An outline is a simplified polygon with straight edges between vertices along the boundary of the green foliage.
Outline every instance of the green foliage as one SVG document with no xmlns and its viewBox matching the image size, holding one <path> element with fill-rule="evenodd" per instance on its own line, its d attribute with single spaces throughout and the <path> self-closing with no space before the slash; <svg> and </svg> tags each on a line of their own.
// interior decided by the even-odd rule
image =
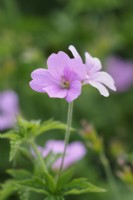
<svg viewBox="0 0 133 200">
<path fill-rule="evenodd" d="M 63 186 L 67 184 L 71 179 L 73 175 L 74 171 L 74 168 L 71 168 L 69 169 L 63 172 L 65 173 L 61 174 L 59 181 L 58 180 L 57 190 L 62 190 L 60 189 L 64 187 Z"/>
<path fill-rule="evenodd" d="M 4 134 L 0 134 L 0 138 L 6 138 L 10 140 L 10 145 L 11 149 L 10 154 L 10 159 L 8 160 L 12 161 L 17 153 L 19 152 L 17 151 L 23 151 L 25 154 L 26 152 L 27 151 L 22 148 L 24 147 L 21 147 L 22 144 L 27 143 L 31 141 L 37 139 L 35 138 L 42 134 L 43 134 L 48 131 L 59 129 L 60 130 L 65 130 L 66 125 L 58 121 L 50 120 L 46 121 L 42 123 L 39 121 L 35 121 L 33 120 L 29 122 L 25 120 L 20 117 L 19 116 L 17 125 L 15 129 L 8 132 Z"/>
<path fill-rule="evenodd" d="M 18 169 L 11 169 L 7 170 L 7 173 L 11 175 L 11 176 L 17 180 L 19 180 L 28 179 L 32 177 L 32 175 L 29 171 L 22 169 L 16 170 Z"/>
<path fill-rule="evenodd" d="M 30 194 L 28 189 L 22 190 L 24 189 L 20 189 L 18 193 L 19 193 L 19 196 L 20 200 L 29 200 L 29 198 Z"/>
<path fill-rule="evenodd" d="M 93 192 L 105 192 L 106 190 L 102 188 L 100 188 L 94 185 L 89 182 L 88 181 L 87 179 L 83 178 L 77 178 L 79 179 L 74 179 L 69 183 L 65 186 L 65 190 L 67 190 L 63 193 L 65 193 L 65 195 L 73 194 L 76 195 L 84 193 Z"/>
<path fill-rule="evenodd" d="M 6 200 L 13 192 L 14 194 L 15 189 L 16 191 L 15 185 L 15 181 L 13 180 L 8 180 L 7 182 L 6 180 L 4 184 L 0 184 L 0 199 L 2 200 Z"/>
<path fill-rule="evenodd" d="M 58 129 L 65 129 L 66 126 L 62 123 L 57 121 L 49 120 L 45 122 L 41 123 L 40 121 L 27 121 L 21 118 L 18 118 L 18 122 L 16 128 L 6 133 L 0 135 L 1 138 L 6 138 L 10 140 L 10 144 L 11 148 L 10 153 L 10 161 L 14 160 L 16 155 L 20 151 L 27 156 L 27 158 L 31 157 L 32 162 L 32 171 L 25 169 L 13 169 L 7 170 L 7 173 L 13 178 L 1 185 L 0 196 L 2 200 L 6 200 L 14 191 L 19 193 L 20 200 L 30 200 L 31 194 L 34 192 L 42 195 L 48 200 L 63 200 L 65 195 L 74 194 L 80 194 L 88 192 L 103 192 L 104 190 L 95 186 L 88 182 L 88 180 L 83 178 L 71 180 L 73 175 L 73 168 L 67 170 L 62 173 L 58 180 L 54 171 L 52 171 L 52 166 L 57 159 L 62 155 L 60 154 L 55 155 L 52 151 L 47 155 L 44 160 L 36 145 L 35 140 L 40 134 L 44 134 L 46 131 Z"/>
</svg>

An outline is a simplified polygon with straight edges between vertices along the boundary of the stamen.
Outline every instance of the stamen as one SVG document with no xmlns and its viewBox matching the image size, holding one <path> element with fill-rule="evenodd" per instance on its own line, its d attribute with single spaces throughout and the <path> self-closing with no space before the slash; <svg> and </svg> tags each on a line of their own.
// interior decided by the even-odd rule
<svg viewBox="0 0 133 200">
<path fill-rule="evenodd" d="M 61 83 L 61 87 L 65 89 L 69 89 L 70 88 L 70 84 L 69 81 L 67 81 L 63 79 Z"/>
</svg>

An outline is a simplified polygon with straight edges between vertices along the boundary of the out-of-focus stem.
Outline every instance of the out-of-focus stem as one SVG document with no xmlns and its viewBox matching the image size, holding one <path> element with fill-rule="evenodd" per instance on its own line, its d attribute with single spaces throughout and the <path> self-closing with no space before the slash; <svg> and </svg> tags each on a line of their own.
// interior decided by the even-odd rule
<svg viewBox="0 0 133 200">
<path fill-rule="evenodd" d="M 102 153 L 100 155 L 100 159 L 105 171 L 108 182 L 112 191 L 113 197 L 114 195 L 113 199 L 115 200 L 119 200 L 121 199 L 119 193 L 116 183 L 114 179 L 114 176 L 113 176 L 111 168 L 108 160 L 103 150 Z"/>
<path fill-rule="evenodd" d="M 40 161 L 40 166 L 41 166 L 44 173 L 46 174 L 47 172 L 47 170 L 43 159 L 35 143 L 33 142 L 35 141 L 31 141 L 30 143 L 33 150 L 36 155 L 36 156 L 38 160 L 39 163 Z"/>
</svg>

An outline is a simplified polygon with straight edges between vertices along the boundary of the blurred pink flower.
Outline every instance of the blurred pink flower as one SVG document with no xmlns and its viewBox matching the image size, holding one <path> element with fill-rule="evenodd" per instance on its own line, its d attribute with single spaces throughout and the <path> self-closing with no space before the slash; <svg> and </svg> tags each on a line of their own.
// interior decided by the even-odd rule
<svg viewBox="0 0 133 200">
<path fill-rule="evenodd" d="M 2 131 L 6 129 L 11 128 L 15 123 L 17 114 L 19 113 L 18 103 L 18 99 L 17 95 L 14 91 L 8 90 L 7 91 L 1 92 L 0 95 L 0 131 Z"/>
<path fill-rule="evenodd" d="M 112 58 L 108 58 L 106 62 L 107 70 L 112 76 L 114 78 L 116 85 L 117 89 L 119 92 L 123 92 L 127 90 L 131 87 L 132 84 L 133 86 L 133 62 L 127 61 L 124 60 L 116 57 L 110 57 Z"/>
<path fill-rule="evenodd" d="M 115 91 L 116 91 L 116 89 L 113 78 L 107 73 L 102 71 L 100 71 L 102 67 L 100 60 L 97 58 L 93 58 L 87 51 L 85 54 L 85 59 L 86 59 L 85 63 L 86 69 L 86 78 L 85 76 L 83 84 L 89 84 L 98 89 L 101 95 L 105 96 L 105 97 L 109 96 L 109 93 L 105 86 L 106 86 L 111 89 Z M 72 53 L 75 58 L 79 59 L 79 61 L 83 62 L 81 57 L 77 51 L 74 46 L 70 45 L 69 48 L 69 49 Z"/>
<path fill-rule="evenodd" d="M 75 163 L 76 161 L 80 160 L 85 156 L 86 152 L 86 150 L 84 146 L 81 142 L 77 141 L 79 142 L 73 142 L 68 145 L 67 148 L 66 154 L 64 162 L 64 169 Z M 56 154 L 63 153 L 64 147 L 64 141 L 60 140 L 49 140 L 45 145 L 45 147 L 44 148 L 40 147 L 39 148 L 40 151 L 43 156 L 43 157 L 47 156 L 50 151 L 54 151 L 52 152 Z M 53 168 L 54 169 L 58 169 L 60 167 L 62 158 L 60 158 L 62 157 L 58 158 L 56 162 L 54 163 Z"/>
<path fill-rule="evenodd" d="M 61 51 L 56 54 L 54 54 L 50 55 L 47 61 L 48 69 L 42 69 L 42 68 L 34 70 L 31 75 L 32 79 L 33 79 L 30 83 L 31 88 L 36 91 L 39 92 L 47 93 L 51 98 L 65 98 L 67 102 L 70 102 L 77 98 L 81 93 L 82 85 L 82 80 L 83 80 L 86 73 L 85 67 L 83 63 L 77 59 L 70 59 L 68 55 Z"/>
</svg>

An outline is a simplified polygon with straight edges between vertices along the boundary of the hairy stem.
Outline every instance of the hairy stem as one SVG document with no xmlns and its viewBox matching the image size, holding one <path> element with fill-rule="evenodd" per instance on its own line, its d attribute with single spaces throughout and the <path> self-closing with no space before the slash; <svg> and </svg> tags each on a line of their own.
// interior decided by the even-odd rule
<svg viewBox="0 0 133 200">
<path fill-rule="evenodd" d="M 60 178 L 63 168 L 65 158 L 67 147 L 69 140 L 70 136 L 70 132 L 72 120 L 73 105 L 73 102 L 71 102 L 70 104 L 69 102 L 68 108 L 67 123 L 66 131 L 65 136 L 64 143 L 65 141 L 64 151 L 63 152 L 61 164 L 56 178 L 56 183 L 58 186 L 58 182 Z"/>
</svg>

